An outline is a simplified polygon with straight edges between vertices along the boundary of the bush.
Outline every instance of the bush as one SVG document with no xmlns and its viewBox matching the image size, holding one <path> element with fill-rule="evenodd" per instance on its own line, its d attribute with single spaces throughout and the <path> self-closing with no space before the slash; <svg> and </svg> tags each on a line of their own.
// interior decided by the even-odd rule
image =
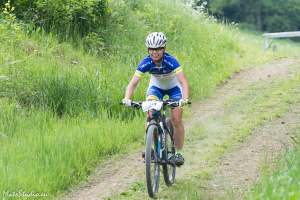
<svg viewBox="0 0 300 200">
<path fill-rule="evenodd" d="M 92 32 L 85 37 L 84 37 L 82 41 L 83 43 L 84 50 L 89 53 L 95 55 L 100 55 L 105 49 L 105 44 L 102 37 L 99 36 L 99 34 Z"/>
<path fill-rule="evenodd" d="M 95 32 L 100 33 L 105 26 L 106 16 L 108 12 L 107 5 L 107 0 L 38 0 L 34 1 L 28 0 L 14 0 L 10 2 L 15 8 L 15 13 L 18 18 L 30 23 L 43 28 L 48 32 L 53 31 L 59 35 L 60 39 L 64 40 L 72 38 L 82 37 L 86 36 L 90 32 Z M 6 1 L 0 0 L 1 5 L 5 5 Z"/>
</svg>

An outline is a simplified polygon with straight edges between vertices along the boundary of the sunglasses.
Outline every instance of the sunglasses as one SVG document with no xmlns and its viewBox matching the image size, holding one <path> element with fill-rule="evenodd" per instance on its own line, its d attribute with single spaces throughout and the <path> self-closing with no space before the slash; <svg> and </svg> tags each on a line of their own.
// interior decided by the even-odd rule
<svg viewBox="0 0 300 200">
<path fill-rule="evenodd" d="M 159 47 L 161 48 L 148 48 L 148 51 L 151 53 L 156 52 L 160 52 L 164 50 L 164 47 Z"/>
</svg>

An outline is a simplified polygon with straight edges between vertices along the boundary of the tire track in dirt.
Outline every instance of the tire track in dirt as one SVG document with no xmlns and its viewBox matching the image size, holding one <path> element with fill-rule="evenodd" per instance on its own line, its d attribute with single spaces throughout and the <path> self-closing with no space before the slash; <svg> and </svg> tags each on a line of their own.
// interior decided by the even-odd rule
<svg viewBox="0 0 300 200">
<path fill-rule="evenodd" d="M 74 188 L 68 192 L 68 194 L 64 197 L 60 200 L 95 200 L 104 199 L 122 191 L 127 190 L 132 184 L 141 179 L 144 175 L 144 166 L 143 161 L 141 158 L 141 149 L 128 155 L 116 156 L 110 160 L 103 163 L 98 166 L 93 174 L 88 178 L 87 182 L 82 183 L 79 187 Z"/>
<path fill-rule="evenodd" d="M 195 145 L 197 145 L 197 141 L 189 141 L 190 133 L 197 124 L 204 123 L 209 119 L 223 114 L 224 110 L 224 103 L 231 97 L 238 95 L 244 89 L 254 83 L 271 78 L 286 77 L 292 74 L 293 70 L 288 67 L 296 61 L 288 59 L 290 60 L 281 60 L 253 69 L 242 71 L 233 75 L 231 79 L 225 84 L 217 89 L 213 96 L 201 102 L 194 102 L 192 108 L 192 114 L 190 118 L 192 121 L 186 121 L 186 127 L 187 137 L 185 154 L 187 158 L 186 164 L 178 170 L 178 179 L 184 175 L 192 174 L 194 170 L 198 170 L 206 167 L 206 163 L 201 162 L 195 153 L 196 152 L 188 151 Z M 118 156 L 99 165 L 93 174 L 88 178 L 87 182 L 81 184 L 81 185 L 70 190 L 59 199 L 63 200 L 95 200 L 104 199 L 116 194 L 120 193 L 129 189 L 132 184 L 136 182 L 144 179 L 144 165 L 141 156 L 141 149 L 128 155 Z M 207 139 L 201 139 L 202 144 Z M 222 175 L 222 170 L 220 169 L 220 178 Z"/>
<path fill-rule="evenodd" d="M 271 122 L 266 125 L 255 130 L 248 140 L 233 149 L 223 157 L 220 163 L 210 184 L 211 188 L 211 199 L 225 199 L 226 195 L 229 197 L 226 199 L 242 199 L 244 192 L 248 190 L 250 185 L 256 181 L 257 181 L 260 175 L 260 168 L 262 164 L 268 163 L 270 164 L 283 153 L 287 150 L 291 148 L 294 143 L 294 133 L 296 128 L 299 128 L 300 120 L 300 104 L 290 107 L 290 111 L 283 117 Z"/>
<path fill-rule="evenodd" d="M 215 140 L 217 144 L 222 135 L 218 133 L 228 125 L 224 124 L 218 125 L 218 119 L 225 115 L 225 104 L 227 100 L 235 96 L 239 96 L 243 90 L 247 89 L 249 86 L 262 81 L 292 76 L 294 73 L 295 69 L 288 67 L 296 61 L 290 60 L 280 60 L 261 66 L 234 74 L 228 82 L 216 90 L 216 92 L 209 98 L 201 102 L 193 103 L 192 108 L 192 116 L 190 117 L 191 121 L 187 121 L 185 124 L 187 131 L 187 135 L 186 139 L 189 140 L 189 130 L 195 130 L 195 127 L 205 124 L 208 128 L 206 138 L 195 141 L 195 138 L 190 139 L 191 141 L 186 143 L 185 148 L 185 154 L 187 157 L 187 163 L 178 171 L 180 176 L 187 175 L 192 175 L 195 170 L 203 169 L 207 167 L 207 163 L 204 163 L 198 158 L 210 151 L 209 146 L 213 146 L 213 144 L 207 144 L 205 140 Z M 209 127 L 209 123 L 211 123 L 211 127 Z"/>
</svg>

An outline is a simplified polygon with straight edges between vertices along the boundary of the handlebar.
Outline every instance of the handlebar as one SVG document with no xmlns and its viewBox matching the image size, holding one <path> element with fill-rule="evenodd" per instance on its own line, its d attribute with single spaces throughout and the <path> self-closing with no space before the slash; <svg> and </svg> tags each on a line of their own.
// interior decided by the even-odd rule
<svg viewBox="0 0 300 200">
<path fill-rule="evenodd" d="M 168 107 L 174 108 L 179 106 L 179 101 L 169 100 L 163 100 L 163 107 L 170 106 Z M 143 101 L 133 101 L 132 100 L 131 105 L 130 107 L 138 109 L 142 107 L 142 105 Z M 190 100 L 188 103 L 187 101 L 187 104 L 191 104 Z M 121 103 L 120 103 L 120 104 L 124 105 Z"/>
</svg>

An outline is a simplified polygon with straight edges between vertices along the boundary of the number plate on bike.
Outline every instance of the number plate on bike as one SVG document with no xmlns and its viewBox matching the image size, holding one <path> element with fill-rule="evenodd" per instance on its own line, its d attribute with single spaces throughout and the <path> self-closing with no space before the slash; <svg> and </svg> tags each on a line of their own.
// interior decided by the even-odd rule
<svg viewBox="0 0 300 200">
<path fill-rule="evenodd" d="M 142 109 L 145 113 L 146 112 L 150 110 L 157 110 L 157 111 L 161 110 L 162 106 L 163 106 L 163 102 L 161 101 L 144 101 L 142 104 Z"/>
</svg>

